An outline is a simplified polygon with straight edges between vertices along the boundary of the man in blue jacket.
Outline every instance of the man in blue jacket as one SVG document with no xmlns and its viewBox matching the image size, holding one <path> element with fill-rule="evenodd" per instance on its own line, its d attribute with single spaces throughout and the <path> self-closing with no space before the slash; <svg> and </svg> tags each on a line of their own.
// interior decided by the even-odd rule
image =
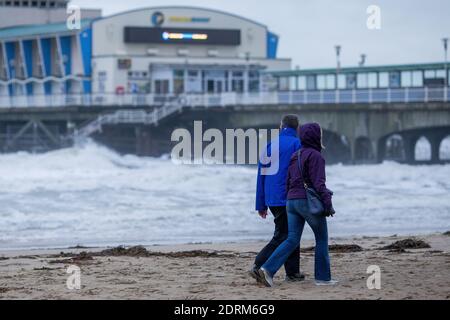
<svg viewBox="0 0 450 320">
<path fill-rule="evenodd" d="M 293 115 L 288 115 L 283 118 L 281 125 L 278 145 L 272 149 L 272 144 L 268 143 L 266 155 L 270 155 L 272 151 L 279 152 L 279 157 L 272 157 L 272 161 L 278 161 L 278 164 L 270 163 L 271 167 L 278 167 L 276 174 L 267 175 L 261 174 L 261 168 L 268 166 L 260 163 L 258 167 L 258 172 L 256 198 L 256 209 L 261 217 L 266 220 L 268 213 L 268 208 L 274 216 L 275 228 L 274 236 L 271 240 L 256 257 L 254 265 L 248 273 L 257 280 L 257 270 L 262 266 L 275 250 L 288 236 L 288 229 L 286 205 L 286 181 L 288 168 L 292 155 L 301 148 L 301 143 L 297 135 L 297 130 L 299 126 L 299 120 L 297 116 Z M 298 246 L 285 263 L 286 277 L 286 281 L 300 281 L 304 279 L 304 276 L 300 274 L 299 262 L 300 258 L 299 248 Z"/>
</svg>

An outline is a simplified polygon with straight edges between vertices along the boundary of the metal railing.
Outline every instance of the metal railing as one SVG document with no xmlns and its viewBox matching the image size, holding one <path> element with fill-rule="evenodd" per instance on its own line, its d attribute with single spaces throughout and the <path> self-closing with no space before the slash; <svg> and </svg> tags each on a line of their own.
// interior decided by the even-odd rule
<svg viewBox="0 0 450 320">
<path fill-rule="evenodd" d="M 18 96 L 0 96 L 0 108 L 39 108 L 45 107 L 50 108 L 71 107 L 89 107 L 152 106 L 161 106 L 173 102 L 186 106 L 195 107 L 209 107 L 243 105 L 247 105 L 308 104 L 343 104 L 376 103 L 446 102 L 450 100 L 448 87 L 436 88 L 422 87 L 424 88 L 373 89 L 331 90 L 299 91 L 286 91 L 243 93 L 230 92 L 217 94 L 196 94 L 166 95 L 144 94 L 73 94 Z"/>
<path fill-rule="evenodd" d="M 84 126 L 74 131 L 73 138 L 77 142 L 81 141 L 96 132 L 101 131 L 103 126 L 109 124 L 156 124 L 166 117 L 181 110 L 184 106 L 177 101 L 173 101 L 165 104 L 162 107 L 156 108 L 151 112 L 147 112 L 142 110 L 119 110 L 113 113 L 100 115 L 96 119 Z"/>
</svg>

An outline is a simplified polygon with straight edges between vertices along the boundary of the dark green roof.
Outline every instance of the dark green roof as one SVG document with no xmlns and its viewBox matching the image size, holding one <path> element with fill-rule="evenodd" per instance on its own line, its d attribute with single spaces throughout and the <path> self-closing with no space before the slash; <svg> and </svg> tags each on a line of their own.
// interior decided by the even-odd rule
<svg viewBox="0 0 450 320">
<path fill-rule="evenodd" d="M 404 71 L 434 70 L 439 69 L 445 69 L 445 63 L 426 63 L 424 64 L 413 64 L 391 65 L 375 66 L 353 67 L 345 67 L 340 69 L 340 74 L 356 73 L 379 72 Z M 305 69 L 282 71 L 272 71 L 266 72 L 275 76 L 281 77 L 313 75 L 336 74 L 336 68 L 324 68 L 322 69 Z M 448 65 L 450 68 L 450 63 Z"/>
<path fill-rule="evenodd" d="M 15 40 L 18 38 L 24 38 L 43 35 L 54 34 L 71 33 L 75 30 L 68 30 L 66 22 L 63 23 L 46 24 L 38 25 L 29 25 L 19 26 L 4 28 L 0 29 L 0 40 Z M 81 28 L 83 29 L 89 26 L 93 19 L 85 19 L 81 21 Z"/>
</svg>

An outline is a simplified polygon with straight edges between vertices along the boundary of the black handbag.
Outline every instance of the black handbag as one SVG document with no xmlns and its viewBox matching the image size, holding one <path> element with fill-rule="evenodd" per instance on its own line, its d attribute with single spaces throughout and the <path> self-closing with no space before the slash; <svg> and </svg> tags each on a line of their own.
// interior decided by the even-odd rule
<svg viewBox="0 0 450 320">
<path fill-rule="evenodd" d="M 325 210 L 324 211 L 324 206 L 322 201 L 319 195 L 315 190 L 314 188 L 308 186 L 304 177 L 301 162 L 301 150 L 299 150 L 298 153 L 298 165 L 300 172 L 300 174 L 302 178 L 304 183 L 304 187 L 306 191 L 308 213 L 315 215 L 323 215 Z"/>
</svg>

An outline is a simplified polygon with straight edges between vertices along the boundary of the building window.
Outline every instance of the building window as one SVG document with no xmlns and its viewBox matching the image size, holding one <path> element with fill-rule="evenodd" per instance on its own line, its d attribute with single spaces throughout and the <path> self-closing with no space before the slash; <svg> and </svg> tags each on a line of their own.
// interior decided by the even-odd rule
<svg viewBox="0 0 450 320">
<path fill-rule="evenodd" d="M 424 76 L 426 79 L 435 78 L 436 76 L 436 70 L 426 70 Z"/>
<path fill-rule="evenodd" d="M 306 78 L 306 89 L 309 90 L 316 90 L 316 76 L 314 75 L 308 75 Z"/>
<path fill-rule="evenodd" d="M 296 78 L 296 85 L 295 89 L 298 90 L 305 90 L 306 88 L 306 78 L 305 76 L 301 76 Z"/>
<path fill-rule="evenodd" d="M 232 91 L 240 93 L 244 91 L 244 73 L 241 71 L 233 71 L 232 74 Z"/>
<path fill-rule="evenodd" d="M 338 77 L 338 89 L 346 89 L 346 76 L 341 74 Z"/>
<path fill-rule="evenodd" d="M 318 75 L 317 78 L 317 88 L 318 90 L 322 90 L 325 89 L 326 85 L 326 83 L 325 76 L 323 75 Z"/>
<path fill-rule="evenodd" d="M 255 71 L 250 71 L 249 74 L 249 88 L 248 88 L 250 92 L 258 92 L 260 88 L 259 72 Z"/>
<path fill-rule="evenodd" d="M 334 90 L 336 87 L 335 79 L 335 75 L 331 74 L 327 75 L 318 75 L 317 78 L 317 89 L 322 90 Z"/>
<path fill-rule="evenodd" d="M 377 88 L 378 86 L 378 80 L 377 73 L 376 73 L 373 72 L 368 74 L 368 87 L 371 88 Z"/>
<path fill-rule="evenodd" d="M 187 71 L 187 81 L 185 85 L 185 92 L 198 93 L 202 92 L 202 86 L 201 73 L 197 70 L 191 70 Z"/>
<path fill-rule="evenodd" d="M 412 74 L 412 86 L 415 87 L 423 87 L 423 75 L 422 71 L 414 71 Z"/>
<path fill-rule="evenodd" d="M 118 59 L 118 69 L 121 70 L 127 70 L 131 69 L 132 65 L 132 60 L 130 59 Z"/>
<path fill-rule="evenodd" d="M 390 72 L 389 75 L 389 87 L 392 88 L 399 88 L 401 84 L 401 79 L 400 72 Z"/>
<path fill-rule="evenodd" d="M 157 94 L 168 94 L 169 92 L 169 80 L 155 80 L 155 84 L 154 86 L 156 95 Z"/>
<path fill-rule="evenodd" d="M 368 74 L 366 73 L 358 73 L 357 76 L 357 88 L 359 89 L 363 89 L 368 87 Z"/>
<path fill-rule="evenodd" d="M 188 77 L 193 77 L 197 78 L 199 73 L 197 70 L 189 70 L 188 73 Z"/>
<path fill-rule="evenodd" d="M 356 89 L 357 84 L 356 79 L 356 74 L 347 74 L 346 77 L 346 85 L 347 89 Z"/>
<path fill-rule="evenodd" d="M 180 94 L 184 92 L 184 70 L 174 70 L 173 74 L 174 78 L 174 93 L 176 94 Z"/>
<path fill-rule="evenodd" d="M 232 81 L 232 91 L 235 92 L 242 93 L 244 90 L 244 80 L 234 79 Z"/>
<path fill-rule="evenodd" d="M 436 77 L 439 78 L 445 78 L 445 70 L 436 70 Z"/>
<path fill-rule="evenodd" d="M 386 72 L 381 72 L 383 73 L 379 73 L 379 87 L 382 88 L 387 88 L 389 85 L 389 74 Z"/>
<path fill-rule="evenodd" d="M 412 73 L 409 71 L 403 71 L 401 74 L 401 86 L 404 87 L 411 87 L 412 85 Z"/>
<path fill-rule="evenodd" d="M 334 75 L 327 75 L 326 78 L 326 89 L 330 90 L 334 90 L 336 87 L 336 80 L 335 82 L 336 76 Z"/>
</svg>

